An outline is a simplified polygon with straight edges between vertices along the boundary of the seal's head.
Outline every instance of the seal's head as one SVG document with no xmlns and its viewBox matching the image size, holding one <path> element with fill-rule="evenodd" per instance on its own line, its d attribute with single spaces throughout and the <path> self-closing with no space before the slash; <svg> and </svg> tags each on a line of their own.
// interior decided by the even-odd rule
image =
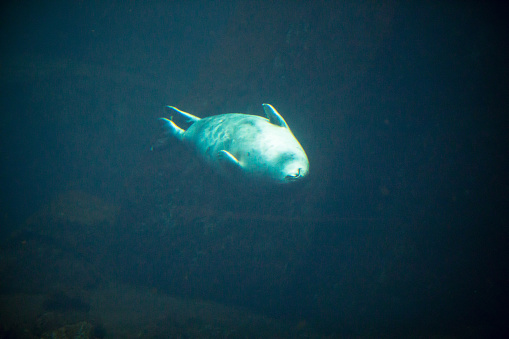
<svg viewBox="0 0 509 339">
<path fill-rule="evenodd" d="M 283 184 L 298 181 L 306 177 L 309 171 L 309 164 L 307 156 L 300 146 L 293 149 L 285 151 L 278 156 L 278 165 L 273 167 L 275 170 L 272 174 L 273 179 L 277 182 Z"/>
</svg>

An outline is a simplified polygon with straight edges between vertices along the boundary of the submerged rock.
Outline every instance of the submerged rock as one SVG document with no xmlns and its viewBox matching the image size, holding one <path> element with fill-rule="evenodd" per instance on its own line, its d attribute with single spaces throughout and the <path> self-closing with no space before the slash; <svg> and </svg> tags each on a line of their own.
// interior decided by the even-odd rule
<svg viewBox="0 0 509 339">
<path fill-rule="evenodd" d="M 72 325 L 68 325 L 64 326 L 52 331 L 46 332 L 42 335 L 41 339 L 82 339 L 93 338 L 93 326 L 87 322 L 83 321 Z"/>
</svg>

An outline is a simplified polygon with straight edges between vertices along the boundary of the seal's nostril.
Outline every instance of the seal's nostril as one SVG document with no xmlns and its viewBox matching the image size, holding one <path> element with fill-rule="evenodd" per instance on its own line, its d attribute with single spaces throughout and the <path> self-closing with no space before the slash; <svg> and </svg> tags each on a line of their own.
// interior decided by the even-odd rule
<svg viewBox="0 0 509 339">
<path fill-rule="evenodd" d="M 301 177 L 300 173 L 301 169 L 299 168 L 297 172 L 297 173 L 294 174 L 290 174 L 286 176 L 286 179 L 290 180 L 294 180 L 299 178 Z"/>
</svg>

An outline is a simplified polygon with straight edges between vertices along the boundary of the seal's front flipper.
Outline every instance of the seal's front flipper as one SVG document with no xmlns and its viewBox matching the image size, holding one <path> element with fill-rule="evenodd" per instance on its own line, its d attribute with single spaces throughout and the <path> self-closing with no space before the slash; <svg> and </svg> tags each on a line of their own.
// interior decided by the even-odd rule
<svg viewBox="0 0 509 339">
<path fill-rule="evenodd" d="M 182 140 L 185 131 L 176 125 L 172 120 L 165 118 L 159 118 L 163 123 L 163 127 L 164 131 L 162 136 L 151 146 L 151 150 L 158 149 L 164 147 L 168 144 L 171 139 L 176 138 Z"/>
<path fill-rule="evenodd" d="M 225 150 L 222 150 L 218 152 L 218 157 L 220 165 L 230 170 L 236 171 L 240 170 L 242 166 L 238 160 L 232 154 Z"/>
<path fill-rule="evenodd" d="M 288 125 L 287 124 L 283 118 L 272 105 L 268 104 L 262 104 L 263 108 L 265 112 L 267 119 L 273 124 L 284 128 L 289 129 Z"/>
</svg>

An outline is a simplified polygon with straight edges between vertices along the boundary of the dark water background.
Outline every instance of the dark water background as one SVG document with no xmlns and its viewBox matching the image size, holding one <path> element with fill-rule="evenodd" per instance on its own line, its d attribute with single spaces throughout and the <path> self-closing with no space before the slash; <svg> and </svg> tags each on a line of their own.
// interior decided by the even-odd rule
<svg viewBox="0 0 509 339">
<path fill-rule="evenodd" d="M 502 337 L 507 331 L 507 247 L 509 90 L 508 11 L 504 4 L 473 2 L 246 1 L 124 2 L 12 1 L 1 5 L 0 115 L 1 188 L 0 337 L 37 337 L 84 320 L 95 328 L 90 334 L 97 337 L 273 337 L 417 337 L 421 336 Z M 311 174 L 305 182 L 289 188 L 245 189 L 216 176 L 183 147 L 175 143 L 167 150 L 149 152 L 160 128 L 157 120 L 168 103 L 201 117 L 228 112 L 243 112 L 262 115 L 263 102 L 271 103 L 282 114 L 308 154 Z M 123 333 L 116 318 L 128 318 L 137 311 L 148 315 L 146 320 L 135 316 Z M 204 316 L 201 300 L 214 309 L 228 307 Z M 129 300 L 152 300 L 135 311 Z M 174 312 L 161 303 L 172 297 Z"/>
</svg>

